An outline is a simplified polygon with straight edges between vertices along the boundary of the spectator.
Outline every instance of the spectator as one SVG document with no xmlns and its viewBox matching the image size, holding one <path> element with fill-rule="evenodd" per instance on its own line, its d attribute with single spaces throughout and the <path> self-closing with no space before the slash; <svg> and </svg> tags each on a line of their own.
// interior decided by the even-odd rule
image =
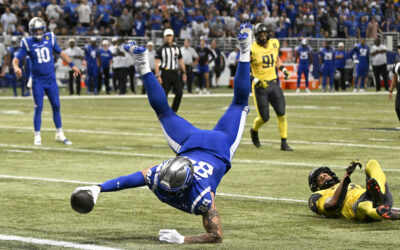
<svg viewBox="0 0 400 250">
<path fill-rule="evenodd" d="M 71 28 L 76 26 L 78 22 L 78 15 L 76 11 L 75 12 L 76 8 L 80 5 L 77 2 L 77 0 L 70 0 L 64 7 L 64 16 L 69 27 Z"/>
<path fill-rule="evenodd" d="M 339 91 L 339 86 L 344 91 L 346 90 L 345 79 L 345 71 L 346 57 L 346 53 L 344 49 L 344 44 L 343 42 L 339 42 L 338 46 L 338 50 L 335 50 L 334 54 L 335 64 L 335 70 L 340 73 L 340 77 L 339 79 L 335 79 L 335 90 L 338 91 Z"/>
<path fill-rule="evenodd" d="M 110 66 L 112 62 L 113 57 L 111 52 L 109 49 L 109 44 L 108 40 L 103 40 L 102 43 L 102 47 L 99 51 L 100 55 L 101 66 L 100 67 L 99 91 L 100 91 L 102 84 L 104 80 L 104 84 L 107 95 L 109 95 L 111 90 L 109 82 L 110 74 Z"/>
<path fill-rule="evenodd" d="M 281 16 L 279 18 L 278 25 L 277 23 L 277 28 L 276 37 L 278 38 L 291 37 L 291 22 L 289 18 L 287 17 L 286 12 L 282 12 Z"/>
<path fill-rule="evenodd" d="M 120 36 L 130 36 L 132 32 L 134 20 L 131 14 L 127 8 L 124 8 L 121 15 L 118 19 L 119 33 Z"/>
<path fill-rule="evenodd" d="M 209 90 L 210 86 L 209 81 L 209 63 L 215 59 L 215 57 L 211 50 L 207 47 L 206 46 L 206 42 L 204 37 L 200 37 L 200 46 L 196 48 L 196 52 L 198 53 L 199 57 L 197 68 L 200 79 L 199 80 L 199 93 L 202 94 L 210 94 Z"/>
<path fill-rule="evenodd" d="M 330 14 L 328 20 L 329 26 L 329 30 L 332 38 L 333 37 L 337 37 L 338 32 L 337 27 L 338 29 L 338 21 L 336 17 L 334 12 L 330 12 Z"/>
<path fill-rule="evenodd" d="M 304 28 L 304 17 L 302 13 L 299 13 L 299 14 L 295 21 L 295 33 L 297 36 L 301 35 Z"/>
<path fill-rule="evenodd" d="M 111 12 L 112 14 L 112 9 L 110 5 L 107 2 L 107 0 L 101 0 L 100 3 L 97 8 L 97 17 L 98 15 L 97 21 L 98 25 L 105 28 L 109 26 L 111 21 L 110 16 Z"/>
<path fill-rule="evenodd" d="M 360 18 L 360 22 L 358 26 L 357 33 L 357 38 L 366 38 L 367 33 L 368 23 L 366 22 L 366 18 L 367 17 L 363 16 Z"/>
<path fill-rule="evenodd" d="M 48 21 L 49 20 L 54 19 L 55 22 L 59 21 L 60 17 L 62 16 L 64 12 L 63 11 L 57 3 L 57 0 L 51 0 L 51 4 L 48 5 L 45 12 Z"/>
<path fill-rule="evenodd" d="M 5 8 L 5 13 L 2 14 L 0 20 L 0 22 L 4 30 L 6 30 L 6 31 L 10 29 L 11 32 L 15 31 L 16 27 L 15 26 L 17 22 L 17 18 L 15 14 L 10 11 L 12 10 L 8 7 Z"/>
<path fill-rule="evenodd" d="M 367 38 L 371 38 L 376 39 L 378 36 L 378 32 L 381 32 L 379 26 L 379 25 L 376 21 L 376 17 L 374 16 L 372 16 L 370 21 L 367 26 L 366 36 Z"/>
<path fill-rule="evenodd" d="M 146 22 L 145 18 L 144 18 L 143 14 L 139 13 L 136 13 L 135 17 L 134 24 L 135 35 L 138 36 L 142 37 L 145 36 Z"/>
<path fill-rule="evenodd" d="M 209 23 L 207 21 L 203 21 L 200 25 L 200 29 L 199 36 L 201 36 L 205 39 L 207 39 L 209 36 L 210 31 L 209 27 Z"/>
<path fill-rule="evenodd" d="M 188 23 L 182 27 L 179 38 L 183 40 L 189 39 L 189 40 L 193 38 L 193 33 L 192 28 L 190 23 Z"/>
<path fill-rule="evenodd" d="M 89 27 L 91 20 L 91 16 L 92 12 L 91 8 L 88 3 L 88 0 L 81 0 L 81 1 L 80 5 L 74 10 L 77 12 L 78 16 L 79 23 L 84 27 Z"/>
<path fill-rule="evenodd" d="M 162 24 L 162 16 L 159 9 L 157 7 L 151 15 L 150 20 L 151 30 L 161 30 Z"/>
<path fill-rule="evenodd" d="M 187 88 L 188 93 L 192 93 L 192 89 L 193 75 L 193 69 L 195 64 L 197 64 L 198 59 L 198 55 L 195 49 L 190 46 L 190 41 L 191 40 L 187 39 L 184 42 L 184 46 L 181 47 L 182 56 L 185 67 L 187 74 L 186 86 Z"/>
<path fill-rule="evenodd" d="M 68 40 L 69 48 L 65 49 L 65 53 L 69 56 L 71 60 L 78 68 L 82 68 L 82 61 L 84 58 L 84 52 L 80 47 L 76 46 L 75 47 L 76 43 L 74 39 L 70 39 Z M 73 76 L 74 71 L 72 70 L 73 69 L 69 70 L 69 94 L 72 95 L 74 94 L 74 74 Z M 76 89 L 76 94 L 80 96 L 81 86 L 81 77 L 82 76 L 78 75 L 75 77 Z"/>
<path fill-rule="evenodd" d="M 210 37 L 225 37 L 225 25 L 224 25 L 222 17 L 218 17 L 220 16 L 216 17 L 214 22 L 213 22 L 211 26 Z"/>
<path fill-rule="evenodd" d="M 54 33 L 57 27 L 57 24 L 55 19 L 53 18 L 51 19 L 50 20 L 50 21 L 48 25 L 48 30 L 49 28 L 50 32 L 53 32 Z"/>
<path fill-rule="evenodd" d="M 354 15 L 353 14 L 350 18 L 350 20 L 346 22 L 345 32 L 346 38 L 354 38 L 358 36 L 358 22 L 356 20 Z"/>
<path fill-rule="evenodd" d="M 337 33 L 338 31 L 337 37 L 340 38 L 346 38 L 345 30 L 346 26 L 346 16 L 342 15 L 339 18 L 339 20 L 337 24 Z"/>
<path fill-rule="evenodd" d="M 389 89 L 388 77 L 387 64 L 387 49 L 386 45 L 382 44 L 380 38 L 376 38 L 374 42 L 374 46 L 372 46 L 371 51 L 372 61 L 372 65 L 375 81 L 376 91 L 380 91 L 381 89 L 380 77 L 382 77 L 384 84 L 385 90 L 388 91 Z"/>
</svg>

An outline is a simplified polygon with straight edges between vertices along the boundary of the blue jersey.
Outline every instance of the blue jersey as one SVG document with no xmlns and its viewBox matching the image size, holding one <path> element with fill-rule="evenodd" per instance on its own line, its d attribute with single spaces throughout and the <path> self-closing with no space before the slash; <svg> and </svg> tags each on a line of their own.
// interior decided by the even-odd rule
<svg viewBox="0 0 400 250">
<path fill-rule="evenodd" d="M 329 47 L 328 50 L 326 47 L 322 47 L 320 51 L 320 55 L 323 60 L 323 66 L 324 68 L 328 67 L 332 67 L 334 66 L 334 62 L 333 49 Z"/>
<path fill-rule="evenodd" d="M 189 213 L 198 215 L 207 212 L 211 207 L 212 198 L 211 197 L 211 192 L 215 193 L 218 185 L 226 171 L 226 164 L 222 161 L 206 152 L 198 151 L 196 150 L 191 153 L 183 154 L 186 157 L 191 160 L 194 166 L 194 176 L 192 185 L 179 196 L 173 196 L 169 197 L 164 195 L 159 195 L 157 191 L 158 179 L 159 171 L 165 162 L 148 170 L 147 175 L 147 182 L 148 186 L 162 202 L 166 203 L 182 211 Z"/>
<path fill-rule="evenodd" d="M 357 31 L 358 25 L 357 21 L 348 21 L 346 24 L 347 28 L 347 32 L 350 37 L 356 37 L 357 35 Z"/>
<path fill-rule="evenodd" d="M 338 69 L 344 69 L 346 62 L 346 52 L 343 50 L 337 50 L 334 52 L 335 60 L 335 68 Z M 337 58 L 335 57 L 339 55 L 343 55 L 343 58 L 339 59 L 335 59 Z"/>
<path fill-rule="evenodd" d="M 299 59 L 299 63 L 301 66 L 305 66 L 308 67 L 310 62 L 310 60 L 309 56 L 311 52 L 311 48 L 307 46 L 306 47 L 300 46 L 296 49 L 297 54 L 298 52 Z"/>
<path fill-rule="evenodd" d="M 100 55 L 99 50 L 97 46 L 87 45 L 86 45 L 84 49 L 85 57 L 86 62 L 87 60 L 87 67 L 94 67 L 94 68 L 98 67 L 97 60 L 97 59 Z"/>
<path fill-rule="evenodd" d="M 101 68 L 109 68 L 110 66 L 110 59 L 111 61 L 113 57 L 111 51 L 109 50 L 105 50 L 102 48 L 99 50 L 101 62 Z"/>
<path fill-rule="evenodd" d="M 57 43 L 55 35 L 51 32 L 44 34 L 43 39 L 39 41 L 31 37 L 21 38 L 20 50 L 18 51 L 17 58 L 21 61 L 26 55 L 30 56 L 32 69 L 31 74 L 34 77 L 47 76 L 47 77 L 55 75 L 54 60 L 54 51 L 59 55 L 62 51 Z"/>
<path fill-rule="evenodd" d="M 360 23 L 358 28 L 360 29 L 360 36 L 361 38 L 365 38 L 366 36 L 368 25 L 368 23 L 366 22 L 362 22 Z"/>
<path fill-rule="evenodd" d="M 354 48 L 353 49 L 350 54 L 351 54 L 351 57 L 355 52 L 358 61 L 359 61 L 358 65 L 366 67 L 370 66 L 369 65 L 369 52 L 370 50 L 368 45 L 363 45 L 359 44 Z"/>
</svg>

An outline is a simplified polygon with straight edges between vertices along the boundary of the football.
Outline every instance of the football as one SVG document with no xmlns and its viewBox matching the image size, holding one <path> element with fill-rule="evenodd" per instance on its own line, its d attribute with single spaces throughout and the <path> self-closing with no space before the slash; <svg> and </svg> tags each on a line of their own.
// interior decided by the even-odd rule
<svg viewBox="0 0 400 250">
<path fill-rule="evenodd" d="M 84 214 L 88 213 L 93 209 L 94 205 L 93 196 L 91 192 L 87 190 L 79 190 L 79 191 L 72 193 L 70 200 L 71 206 L 76 212 Z"/>
</svg>

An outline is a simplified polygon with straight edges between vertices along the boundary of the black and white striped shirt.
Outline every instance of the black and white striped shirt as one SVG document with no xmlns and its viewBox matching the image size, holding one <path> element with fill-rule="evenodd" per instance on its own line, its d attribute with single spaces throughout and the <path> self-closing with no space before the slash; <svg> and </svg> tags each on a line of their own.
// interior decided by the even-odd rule
<svg viewBox="0 0 400 250">
<path fill-rule="evenodd" d="M 158 49 L 156 55 L 156 59 L 162 60 L 161 61 L 160 69 L 163 70 L 176 70 L 179 68 L 179 64 L 178 60 L 182 58 L 182 54 L 180 49 L 176 44 L 172 44 L 172 46 L 169 46 L 166 42 L 163 46 Z"/>
</svg>

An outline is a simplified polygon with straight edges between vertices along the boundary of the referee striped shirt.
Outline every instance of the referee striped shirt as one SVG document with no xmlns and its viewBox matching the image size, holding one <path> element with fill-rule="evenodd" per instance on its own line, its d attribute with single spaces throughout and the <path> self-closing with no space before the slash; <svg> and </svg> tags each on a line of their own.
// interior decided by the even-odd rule
<svg viewBox="0 0 400 250">
<path fill-rule="evenodd" d="M 158 49 L 156 55 L 156 59 L 162 60 L 161 61 L 160 69 L 163 70 L 177 70 L 179 67 L 178 59 L 182 59 L 182 54 L 180 49 L 175 43 L 170 46 L 166 43 L 162 46 L 162 47 Z"/>
</svg>

